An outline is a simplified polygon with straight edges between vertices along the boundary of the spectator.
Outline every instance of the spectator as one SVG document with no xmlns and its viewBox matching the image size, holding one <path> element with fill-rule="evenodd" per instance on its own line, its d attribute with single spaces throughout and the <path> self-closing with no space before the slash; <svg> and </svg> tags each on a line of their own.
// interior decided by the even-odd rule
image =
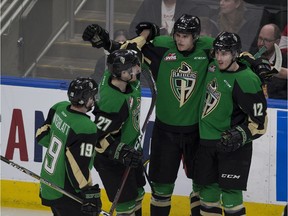
<svg viewBox="0 0 288 216">
<path fill-rule="evenodd" d="M 212 20 L 207 17 L 199 17 L 199 18 L 201 21 L 201 29 L 200 36 L 205 36 L 212 37 L 214 33 L 218 31 L 217 28 L 216 23 Z"/>
<path fill-rule="evenodd" d="M 134 18 L 131 23 L 129 29 L 129 38 L 136 36 L 135 32 L 135 28 L 138 23 L 143 22 L 152 22 L 159 26 L 160 26 L 160 34 L 163 35 L 171 34 L 172 29 L 175 21 L 184 13 L 202 16 L 209 17 L 209 7 L 201 3 L 194 0 L 144 0 L 140 7 L 136 13 Z"/>
<path fill-rule="evenodd" d="M 278 45 L 279 45 L 281 36 L 281 32 L 278 26 L 274 24 L 267 24 L 262 27 L 258 36 L 258 40 L 257 44 L 258 48 L 259 49 L 264 46 L 268 49 L 263 53 L 262 57 L 268 59 L 272 66 L 275 62 L 275 52 L 274 43 Z M 270 98 L 277 99 L 286 99 L 287 101 L 287 72 L 288 74 L 287 65 L 287 54 L 283 53 L 282 54 L 282 65 L 281 69 L 278 74 L 273 77 L 267 84 L 268 97 Z"/>
<path fill-rule="evenodd" d="M 286 53 L 287 55 L 288 49 L 288 30 L 287 23 L 283 31 L 282 32 L 282 33 L 279 45 L 280 48 L 284 55 Z"/>
<path fill-rule="evenodd" d="M 98 59 L 98 60 L 95 67 L 94 72 L 91 76 L 92 78 L 98 82 L 100 81 L 104 71 L 105 71 L 106 67 L 106 55 L 105 55 Z M 127 30 L 123 29 L 120 29 L 114 32 L 114 40 L 118 42 L 123 42 L 127 40 L 128 34 Z M 105 51 L 104 52 L 105 54 Z"/>
<path fill-rule="evenodd" d="M 259 28 L 262 15 L 262 9 L 244 2 L 243 0 L 220 0 L 219 5 L 218 14 L 217 14 L 210 18 L 217 23 L 218 31 L 212 36 L 216 36 L 219 32 L 226 31 L 236 33 L 241 37 L 243 50 L 250 50 L 255 36 Z"/>
</svg>

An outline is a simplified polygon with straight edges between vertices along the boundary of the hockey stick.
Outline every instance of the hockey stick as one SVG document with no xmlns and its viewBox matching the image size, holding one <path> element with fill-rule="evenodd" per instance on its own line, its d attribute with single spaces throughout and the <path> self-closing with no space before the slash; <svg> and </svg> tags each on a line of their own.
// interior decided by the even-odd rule
<svg viewBox="0 0 288 216">
<path fill-rule="evenodd" d="M 155 82 L 151 73 L 151 71 L 145 69 L 142 73 L 147 81 L 148 81 L 149 87 L 151 91 L 151 103 L 147 114 L 141 130 L 142 131 L 140 135 L 137 140 L 138 140 L 138 145 L 140 145 L 144 133 L 145 133 L 148 123 L 153 111 L 156 101 L 157 91 Z M 113 215 L 113 213 L 119 200 L 120 196 L 122 192 L 127 179 L 131 169 L 129 166 L 124 172 L 123 176 L 122 177 L 122 182 L 120 186 L 117 191 L 115 196 L 111 207 L 109 213 L 111 215 Z M 149 180 L 148 175 L 145 169 L 144 164 L 143 166 L 143 170 L 152 191 L 152 186 Z"/>
<path fill-rule="evenodd" d="M 83 200 L 80 198 L 64 190 L 58 186 L 40 177 L 40 176 L 33 172 L 11 161 L 5 157 L 1 155 L 1 160 L 6 163 L 17 169 L 22 172 L 38 180 L 48 186 L 74 200 L 80 203 L 81 204 L 83 204 Z M 101 209 L 101 214 L 105 216 L 111 216 L 108 214 L 109 213 L 102 210 Z"/>
<path fill-rule="evenodd" d="M 253 57 L 256 59 L 257 59 L 262 56 L 262 55 L 267 49 L 267 47 L 266 46 L 262 46 L 257 53 L 255 53 Z"/>
</svg>

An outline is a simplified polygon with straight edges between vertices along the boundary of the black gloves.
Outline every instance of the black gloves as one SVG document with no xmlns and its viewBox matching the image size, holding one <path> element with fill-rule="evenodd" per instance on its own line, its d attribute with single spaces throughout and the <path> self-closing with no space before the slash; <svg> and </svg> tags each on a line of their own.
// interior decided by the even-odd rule
<svg viewBox="0 0 288 216">
<path fill-rule="evenodd" d="M 245 131 L 239 126 L 237 126 L 237 127 L 229 129 L 221 134 L 221 138 L 220 142 L 218 142 L 216 146 L 218 151 L 221 152 L 231 152 L 235 151 L 242 146 L 247 142 L 247 135 Z"/>
<path fill-rule="evenodd" d="M 108 31 L 107 31 L 100 26 L 96 24 L 92 24 L 87 26 L 82 35 L 82 39 L 85 41 L 89 41 L 92 45 L 93 47 L 100 48 L 102 47 L 107 50 L 110 48 L 111 44 L 110 37 Z"/>
<path fill-rule="evenodd" d="M 255 73 L 259 76 L 262 81 L 269 81 L 274 75 L 278 73 L 277 71 L 272 69 L 268 60 L 265 59 L 260 57 L 252 62 L 251 65 Z"/>
<path fill-rule="evenodd" d="M 141 32 L 145 29 L 149 29 L 150 31 L 150 33 L 147 39 L 147 41 L 153 40 L 155 37 L 160 35 L 160 31 L 159 27 L 155 24 L 150 22 L 140 22 L 136 27 L 136 34 L 139 35 L 140 35 Z"/>
<path fill-rule="evenodd" d="M 278 73 L 275 69 L 272 69 L 268 60 L 262 57 L 255 59 L 252 58 L 248 55 L 243 55 L 242 58 L 248 62 L 251 66 L 252 70 L 258 75 L 262 82 L 265 82 L 270 80 L 274 75 Z"/>
<path fill-rule="evenodd" d="M 100 191 L 99 186 L 97 183 L 96 185 L 87 187 L 81 191 L 81 194 L 83 198 L 83 203 L 81 208 L 82 212 L 88 215 L 94 216 L 98 216 L 100 214 L 102 206 L 102 203 L 100 197 Z"/>
<path fill-rule="evenodd" d="M 118 161 L 126 166 L 133 168 L 135 168 L 139 166 L 141 164 L 142 160 L 142 152 L 140 151 L 138 151 L 131 147 L 123 143 L 119 143 L 118 145 L 115 143 L 111 144 L 106 151 L 108 151 L 108 154 L 109 158 L 114 160 Z"/>
</svg>

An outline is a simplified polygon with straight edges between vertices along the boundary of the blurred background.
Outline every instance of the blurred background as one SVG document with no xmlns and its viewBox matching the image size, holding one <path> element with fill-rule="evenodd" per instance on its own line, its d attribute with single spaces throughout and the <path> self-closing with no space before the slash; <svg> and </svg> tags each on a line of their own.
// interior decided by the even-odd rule
<svg viewBox="0 0 288 216">
<path fill-rule="evenodd" d="M 70 80 L 78 76 L 92 76 L 98 81 L 103 71 L 95 71 L 97 62 L 105 55 L 103 49 L 92 48 L 90 44 L 82 40 L 82 33 L 87 25 L 95 23 L 99 24 L 110 32 L 111 39 L 115 39 L 120 29 L 128 38 L 135 37 L 134 26 L 139 21 L 153 21 L 162 28 L 161 34 L 170 34 L 174 21 L 183 13 L 190 13 L 199 16 L 202 22 L 202 35 L 216 36 L 221 28 L 219 23 L 221 0 L 151 0 L 26 0 L 1 0 L 0 6 L 1 12 L 1 76 L 12 76 L 26 78 L 40 78 L 58 80 Z M 287 0 L 232 0 L 245 6 L 236 7 L 239 13 L 238 25 L 235 20 L 236 31 L 242 34 L 246 50 L 254 50 L 258 33 L 263 24 L 274 23 L 283 31 L 287 23 Z M 162 17 L 164 2 L 166 6 L 165 13 L 167 17 Z M 168 11 L 171 5 L 172 11 Z M 106 64 L 103 60 L 101 64 Z"/>
</svg>

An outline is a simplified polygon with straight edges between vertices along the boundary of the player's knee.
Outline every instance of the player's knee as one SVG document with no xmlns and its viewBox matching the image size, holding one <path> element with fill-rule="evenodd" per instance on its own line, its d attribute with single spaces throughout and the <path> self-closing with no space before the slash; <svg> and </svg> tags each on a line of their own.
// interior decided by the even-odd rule
<svg viewBox="0 0 288 216">
<path fill-rule="evenodd" d="M 135 215 L 136 201 L 134 200 L 132 201 L 125 202 L 121 203 L 118 203 L 116 207 L 117 216 L 135 216 Z"/>
<path fill-rule="evenodd" d="M 201 202 L 210 203 L 216 203 L 220 201 L 220 198 L 221 190 L 218 185 L 219 184 L 214 183 L 209 185 L 203 186 L 202 186 L 199 192 L 199 194 Z"/>
<path fill-rule="evenodd" d="M 168 196 L 169 194 L 171 197 L 174 189 L 175 184 L 164 184 L 152 182 L 151 183 L 156 195 L 163 196 L 161 195 L 166 196 Z"/>
<path fill-rule="evenodd" d="M 222 190 L 222 204 L 224 208 L 225 216 L 241 216 L 246 215 L 246 210 L 244 206 L 243 205 L 243 195 L 241 190 Z"/>
<path fill-rule="evenodd" d="M 206 185 L 201 187 L 199 191 L 200 203 L 200 211 L 201 215 L 205 216 L 208 215 L 217 215 L 221 216 L 222 214 L 222 208 L 220 202 L 220 197 L 221 191 L 218 185 L 219 184 L 213 183 L 215 184 Z"/>
<path fill-rule="evenodd" d="M 224 190 L 223 188 L 222 193 L 222 204 L 225 209 L 227 208 L 228 209 L 233 208 L 239 206 L 243 204 L 243 195 L 241 190 Z"/>
</svg>

